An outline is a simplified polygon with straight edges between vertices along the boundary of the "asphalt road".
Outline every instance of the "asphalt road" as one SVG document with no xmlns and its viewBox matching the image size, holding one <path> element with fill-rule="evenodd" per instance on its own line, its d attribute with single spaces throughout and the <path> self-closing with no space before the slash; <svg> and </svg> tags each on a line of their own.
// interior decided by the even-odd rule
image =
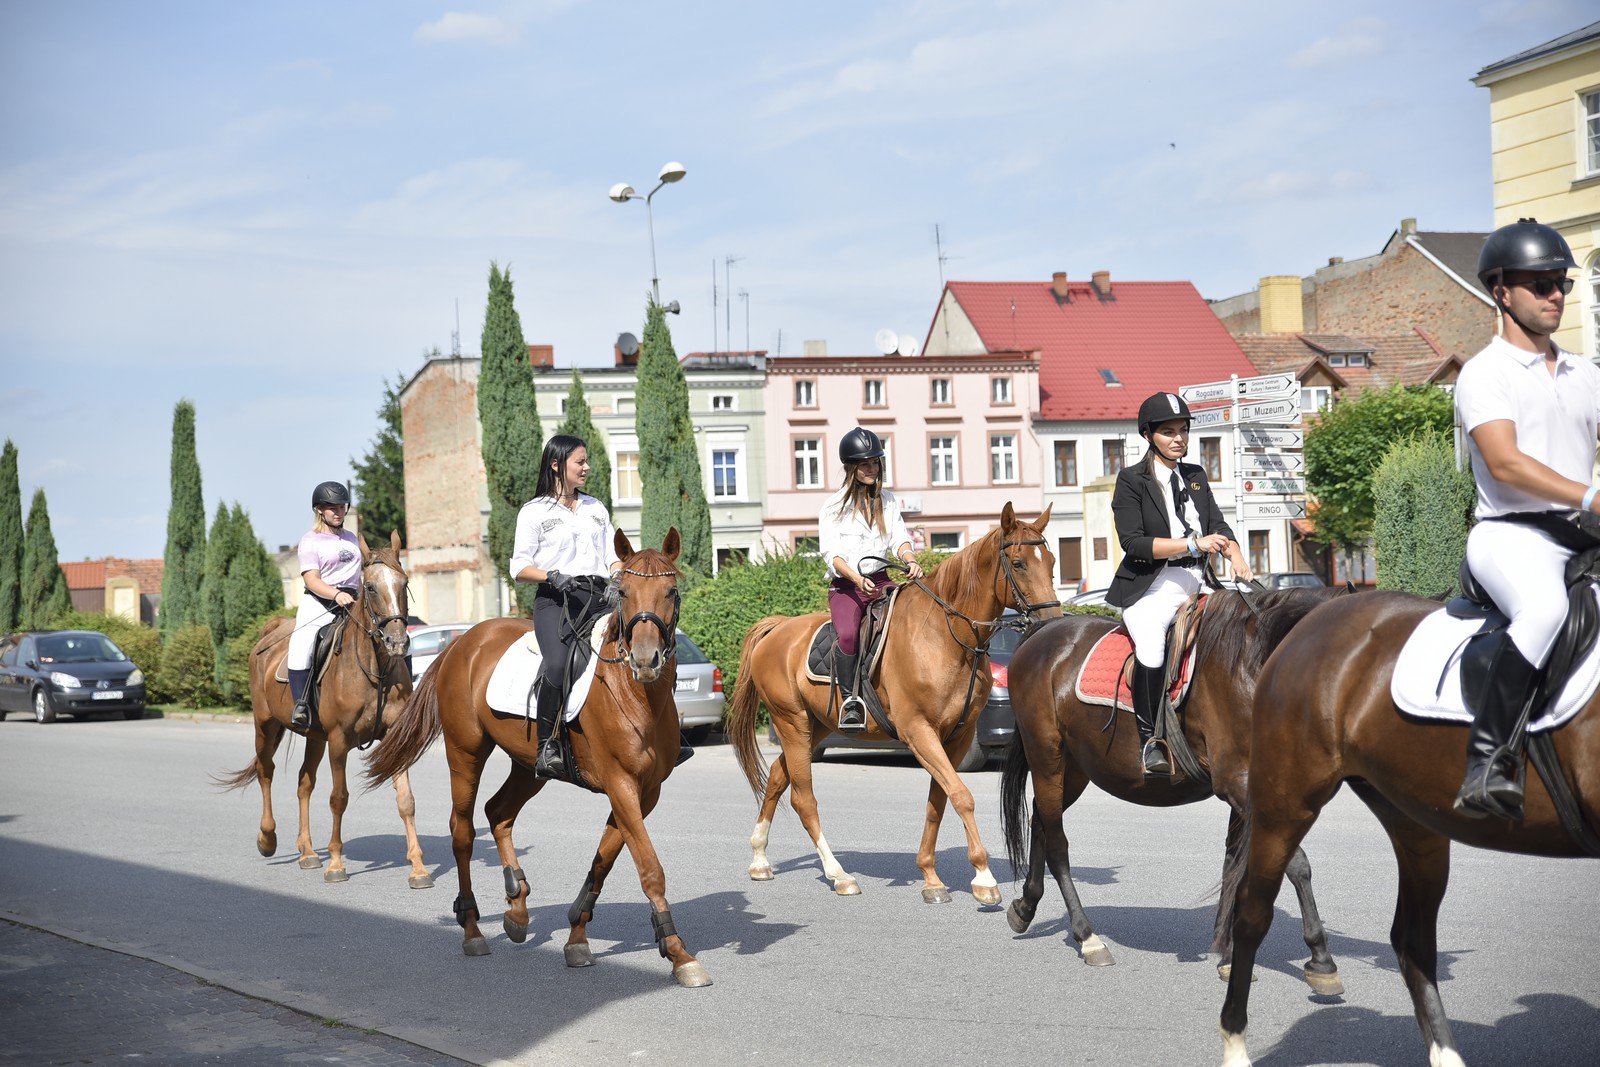
<svg viewBox="0 0 1600 1067">
<path fill-rule="evenodd" d="M 1053 889 L 1027 935 L 1013 936 L 1001 911 L 975 905 L 958 822 L 947 816 L 939 862 L 955 902 L 923 905 L 914 858 L 928 778 L 904 756 L 831 754 L 816 773 L 826 835 L 863 894 L 834 897 L 797 818 L 782 808 L 769 848 L 777 879 L 755 884 L 745 877 L 755 805 L 727 747 L 708 746 L 673 775 L 649 827 L 666 868 L 676 924 L 715 980 L 711 988 L 679 989 L 652 943 L 647 907 L 630 861 L 619 863 L 590 927 L 598 965 L 575 971 L 562 965 L 565 917 L 607 814 L 602 797 L 551 786 L 524 810 L 517 839 L 532 886 L 532 935 L 518 946 L 487 921 L 492 955 L 466 958 L 450 910 L 457 878 L 448 843 L 447 773 L 437 746 L 413 772 L 419 827 L 436 888 L 408 890 L 400 826 L 389 788 L 355 796 L 344 824 L 351 881 L 333 886 L 295 864 L 292 776 L 300 750 L 279 754 L 279 855 L 264 860 L 254 848 L 260 793 L 219 793 L 208 777 L 246 764 L 253 736 L 244 724 L 160 720 L 35 723 L 12 716 L 0 735 L 0 1063 L 337 1063 L 695 1064 L 920 1065 L 932 1061 L 1159 1065 L 1220 1062 L 1217 1022 L 1224 990 L 1206 956 L 1226 812 L 1218 802 L 1165 811 L 1135 808 L 1092 790 L 1066 817 L 1080 893 L 1118 963 L 1094 970 L 1080 962 Z M 1600 1040 L 1596 861 L 1548 861 L 1458 849 L 1440 928 L 1442 993 L 1468 1064 L 1592 1063 Z M 1306 841 L 1346 995 L 1319 999 L 1300 981 L 1299 915 L 1287 889 L 1261 955 L 1249 1034 L 1257 1064 L 1422 1065 L 1427 1059 L 1387 942 L 1395 889 L 1394 863 L 1376 820 L 1346 790 Z M 473 880 L 481 906 L 497 917 L 502 881 L 480 812 Z M 1000 850 L 996 772 L 968 774 L 988 847 Z M 312 806 L 313 841 L 326 845 L 326 768 Z M 994 865 L 1007 901 L 1016 893 L 1004 856 Z"/>
</svg>

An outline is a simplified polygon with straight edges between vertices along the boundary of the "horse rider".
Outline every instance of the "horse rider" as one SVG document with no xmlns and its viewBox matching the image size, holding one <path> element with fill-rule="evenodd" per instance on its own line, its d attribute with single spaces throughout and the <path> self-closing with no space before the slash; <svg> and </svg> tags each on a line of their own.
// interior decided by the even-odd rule
<svg viewBox="0 0 1600 1067">
<path fill-rule="evenodd" d="M 1112 511 L 1123 557 L 1108 590 L 1105 602 L 1123 610 L 1123 620 L 1135 649 L 1131 698 L 1142 747 L 1141 757 L 1145 776 L 1170 776 L 1170 756 L 1153 736 L 1165 686 L 1166 634 L 1180 608 L 1200 590 L 1200 571 L 1207 553 L 1225 552 L 1236 576 L 1248 581 L 1254 576 L 1217 505 L 1202 466 L 1181 462 L 1187 451 L 1192 415 L 1186 402 L 1174 393 L 1159 391 L 1140 405 L 1137 430 L 1149 444 L 1143 459 L 1119 471 L 1112 498 Z"/>
<path fill-rule="evenodd" d="M 305 593 L 300 599 L 295 626 L 289 640 L 286 667 L 294 705 L 290 726 L 297 730 L 310 729 L 309 683 L 317 634 L 336 612 L 353 605 L 360 580 L 362 560 L 358 536 L 343 527 L 351 501 L 349 489 L 338 481 L 323 481 L 314 488 L 311 503 L 315 523 L 299 542 L 298 557 Z"/>
<path fill-rule="evenodd" d="M 837 640 L 832 672 L 841 694 L 838 727 L 844 731 L 864 728 L 867 708 L 858 693 L 859 633 L 867 605 L 886 594 L 892 582 L 882 561 L 870 557 L 898 557 L 912 580 L 924 577 L 894 494 L 883 488 L 883 444 L 876 433 L 859 425 L 842 436 L 838 452 L 844 471 L 843 486 L 824 503 L 819 516 L 819 542 L 830 582 L 828 605 Z"/>
<path fill-rule="evenodd" d="M 591 469 L 585 441 L 575 436 L 560 434 L 550 437 L 543 451 L 534 497 L 519 510 L 509 571 L 516 582 L 537 583 L 533 618 L 535 635 L 543 661 L 536 699 L 539 746 L 534 769 L 537 777 L 571 780 L 557 735 L 558 719 L 570 692 L 575 654 L 569 643 L 590 633 L 589 623 L 607 609 L 604 594 L 609 577 L 622 567 L 614 548 L 615 531 L 606 508 L 598 499 L 580 491 Z"/>
<path fill-rule="evenodd" d="M 1475 716 L 1468 740 L 1466 776 L 1453 808 L 1470 817 L 1522 818 L 1523 798 L 1512 741 L 1566 615 L 1565 564 L 1575 553 L 1519 515 L 1548 520 L 1551 512 L 1596 511 L 1597 488 L 1592 485 L 1600 410 L 1600 368 L 1554 343 L 1572 281 L 1565 272 L 1577 268 L 1566 240 L 1551 227 L 1525 217 L 1490 234 L 1481 250 L 1477 275 L 1499 310 L 1500 332 L 1462 368 L 1455 389 L 1455 417 L 1466 431 L 1478 496 L 1476 512 L 1479 522 L 1468 535 L 1466 557 L 1473 576 L 1510 620 L 1508 628 L 1469 643 L 1463 655 L 1463 680 L 1482 678 L 1478 692 L 1463 692 Z"/>
</svg>

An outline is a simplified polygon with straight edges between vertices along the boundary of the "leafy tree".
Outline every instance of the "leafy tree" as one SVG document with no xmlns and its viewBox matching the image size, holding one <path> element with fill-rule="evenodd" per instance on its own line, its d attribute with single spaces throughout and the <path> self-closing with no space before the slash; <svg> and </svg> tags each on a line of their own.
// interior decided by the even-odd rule
<svg viewBox="0 0 1600 1067">
<path fill-rule="evenodd" d="M 1393 444 L 1412 436 L 1430 434 L 1449 435 L 1453 424 L 1453 402 L 1450 394 L 1437 386 L 1409 387 L 1398 384 L 1382 390 L 1367 390 L 1356 396 L 1337 400 L 1306 432 L 1304 449 L 1308 493 L 1316 499 L 1311 512 L 1316 528 L 1313 539 L 1351 553 L 1360 549 L 1372 535 L 1374 516 L 1372 475 Z"/>
<path fill-rule="evenodd" d="M 71 610 L 70 594 L 65 575 L 59 564 L 57 548 L 49 521 L 45 490 L 39 487 L 35 492 L 27 520 L 22 567 L 20 617 L 19 624 L 22 629 L 38 629 L 51 627 L 59 617 Z"/>
<path fill-rule="evenodd" d="M 1431 434 L 1404 439 L 1385 455 L 1373 477 L 1375 508 L 1374 535 L 1378 567 L 1378 588 L 1405 591 L 1427 597 L 1437 597 L 1456 591 L 1476 499 L 1476 486 L 1469 466 L 1457 470 L 1452 442 L 1448 436 Z"/>
<path fill-rule="evenodd" d="M 490 509 L 489 526 L 489 552 L 497 570 L 504 575 L 513 548 L 516 518 L 521 506 L 532 498 L 536 489 L 542 442 L 532 369 L 514 299 L 510 273 L 491 263 L 488 303 L 481 340 L 482 360 L 477 396 Z M 513 583 L 513 590 L 523 613 L 532 614 L 534 587 Z"/>
<path fill-rule="evenodd" d="M 234 660 L 237 638 L 246 633 L 259 633 L 260 619 L 283 606 L 281 578 L 240 504 L 236 503 L 230 508 L 220 503 L 207 542 L 205 576 L 203 584 L 204 621 L 212 640 L 213 682 L 224 699 L 239 699 L 245 692 L 235 686 L 240 673 Z M 245 660 L 243 675 L 248 686 L 248 664 Z"/>
<path fill-rule="evenodd" d="M 689 412 L 686 379 L 674 349 L 663 309 L 652 301 L 648 306 L 638 366 L 636 419 L 642 492 L 641 537 L 644 547 L 659 547 L 669 529 L 676 526 L 683 542 L 678 565 L 692 575 L 709 576 L 713 569 L 713 547 L 709 509 L 705 495 L 703 477 Z"/>
<path fill-rule="evenodd" d="M 611 466 L 603 435 L 595 427 L 578 370 L 574 368 L 566 405 L 566 413 L 554 432 L 578 437 L 586 442 L 591 469 L 583 490 L 603 503 L 608 513 L 612 508 L 610 486 Z"/>
<path fill-rule="evenodd" d="M 367 454 L 361 460 L 351 460 L 355 473 L 351 484 L 360 517 L 360 527 L 372 539 L 387 540 L 391 532 L 397 530 L 406 538 L 403 436 L 399 390 L 404 383 L 404 375 L 398 372 L 393 383 L 385 378 L 383 402 L 378 410 L 380 429 Z M 436 347 L 425 358 L 437 358 L 440 354 Z"/>
<path fill-rule="evenodd" d="M 189 400 L 180 400 L 174 410 L 170 467 L 171 489 L 159 621 L 163 635 L 170 635 L 185 626 L 204 622 L 201 588 L 204 573 L 205 521 L 200 469 L 195 450 L 195 407 Z"/>
<path fill-rule="evenodd" d="M 20 618 L 22 567 L 24 548 L 24 530 L 18 467 L 18 453 L 13 443 L 8 438 L 0 455 L 0 635 L 17 629 Z"/>
<path fill-rule="evenodd" d="M 217 706 L 223 702 L 214 680 L 214 661 L 210 631 L 205 625 L 196 623 L 169 632 L 163 644 L 157 678 L 158 689 L 173 701 L 194 708 Z"/>
<path fill-rule="evenodd" d="M 228 636 L 225 625 L 225 587 L 229 562 L 233 549 L 231 517 L 226 504 L 219 502 L 216 514 L 206 540 L 201 591 L 202 620 L 211 636 L 213 673 L 214 681 L 220 686 L 221 675 L 225 665 L 225 649 Z"/>
</svg>

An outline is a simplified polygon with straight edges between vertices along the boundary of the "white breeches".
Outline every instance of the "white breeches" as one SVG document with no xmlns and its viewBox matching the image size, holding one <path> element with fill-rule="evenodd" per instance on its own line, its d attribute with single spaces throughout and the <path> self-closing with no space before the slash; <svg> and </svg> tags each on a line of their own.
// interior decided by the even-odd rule
<svg viewBox="0 0 1600 1067">
<path fill-rule="evenodd" d="M 1507 633 L 1521 654 L 1534 667 L 1544 666 L 1567 612 L 1567 592 L 1564 579 L 1565 564 L 1574 554 L 1537 529 L 1516 523 L 1483 520 L 1468 535 L 1466 556 L 1473 576 L 1511 621 Z"/>
<path fill-rule="evenodd" d="M 333 620 L 334 614 L 308 593 L 302 593 L 294 628 L 289 641 L 286 668 L 293 670 L 306 670 L 310 668 L 317 633 L 323 625 Z"/>
<path fill-rule="evenodd" d="M 1122 617 L 1131 637 L 1138 662 L 1145 667 L 1159 667 L 1165 662 L 1167 632 L 1180 607 L 1201 588 L 1199 576 L 1195 568 L 1169 567 L 1162 569 L 1146 592 L 1133 604 L 1124 609 Z"/>
</svg>

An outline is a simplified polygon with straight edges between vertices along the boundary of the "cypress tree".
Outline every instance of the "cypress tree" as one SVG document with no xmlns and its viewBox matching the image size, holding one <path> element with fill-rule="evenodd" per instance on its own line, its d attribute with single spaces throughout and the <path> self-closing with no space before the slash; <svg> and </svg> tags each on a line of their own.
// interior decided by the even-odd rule
<svg viewBox="0 0 1600 1067">
<path fill-rule="evenodd" d="M 204 573 L 205 521 L 200 469 L 195 451 L 195 410 L 191 401 L 180 400 L 174 410 L 171 453 L 171 488 L 160 612 L 160 629 L 165 637 L 188 625 L 203 623 L 204 618 L 200 591 Z"/>
<path fill-rule="evenodd" d="M 574 367 L 570 387 L 566 402 L 566 413 L 554 433 L 576 436 L 586 441 L 591 469 L 583 491 L 599 500 L 609 513 L 613 507 L 610 489 L 611 465 L 603 434 L 593 425 L 591 409 L 587 402 L 578 370 Z"/>
<path fill-rule="evenodd" d="M 683 542 L 678 566 L 701 575 L 711 574 L 713 551 L 709 510 L 689 410 L 686 378 L 675 353 L 663 309 L 652 301 L 648 306 L 638 366 L 636 418 L 642 493 L 641 538 L 644 547 L 659 547 L 670 527 L 677 527 Z"/>
<path fill-rule="evenodd" d="M 481 341 L 482 359 L 477 396 L 490 507 L 488 548 L 496 570 L 510 581 L 508 570 L 515 534 L 516 517 L 522 505 L 532 499 L 537 483 L 542 441 L 531 362 L 516 309 L 509 268 L 503 272 L 492 261 L 489 282 L 489 295 Z M 534 587 L 512 583 L 512 590 L 523 613 L 532 614 Z"/>
<path fill-rule="evenodd" d="M 70 594 L 65 576 L 59 565 L 57 548 L 50 525 L 44 488 L 35 491 L 27 521 L 22 566 L 20 627 L 24 629 L 39 629 L 51 627 L 56 620 L 71 609 Z"/>
<path fill-rule="evenodd" d="M 225 590 L 233 544 L 230 511 L 220 502 L 205 543 L 204 572 L 201 588 L 202 621 L 210 633 L 213 653 L 213 675 L 220 691 L 226 668 L 226 649 L 228 637 L 225 616 Z"/>
<path fill-rule="evenodd" d="M 403 437 L 399 391 L 405 376 L 397 373 L 393 384 L 385 378 L 383 400 L 378 411 L 380 429 L 367 454 L 361 460 L 351 460 L 355 474 L 351 486 L 360 515 L 360 528 L 373 539 L 387 541 L 391 532 L 397 530 L 406 538 Z M 438 357 L 439 351 L 435 349 L 424 358 Z"/>
<path fill-rule="evenodd" d="M 18 468 L 18 451 L 8 438 L 0 455 L 0 636 L 19 628 L 24 544 L 24 531 Z"/>
<path fill-rule="evenodd" d="M 248 514 L 235 502 L 232 518 L 236 552 L 235 561 L 230 573 L 230 580 L 237 580 L 237 588 L 230 586 L 226 599 L 231 637 L 236 637 L 263 616 L 286 607 L 282 576 L 271 554 L 253 530 L 253 525 Z"/>
</svg>

